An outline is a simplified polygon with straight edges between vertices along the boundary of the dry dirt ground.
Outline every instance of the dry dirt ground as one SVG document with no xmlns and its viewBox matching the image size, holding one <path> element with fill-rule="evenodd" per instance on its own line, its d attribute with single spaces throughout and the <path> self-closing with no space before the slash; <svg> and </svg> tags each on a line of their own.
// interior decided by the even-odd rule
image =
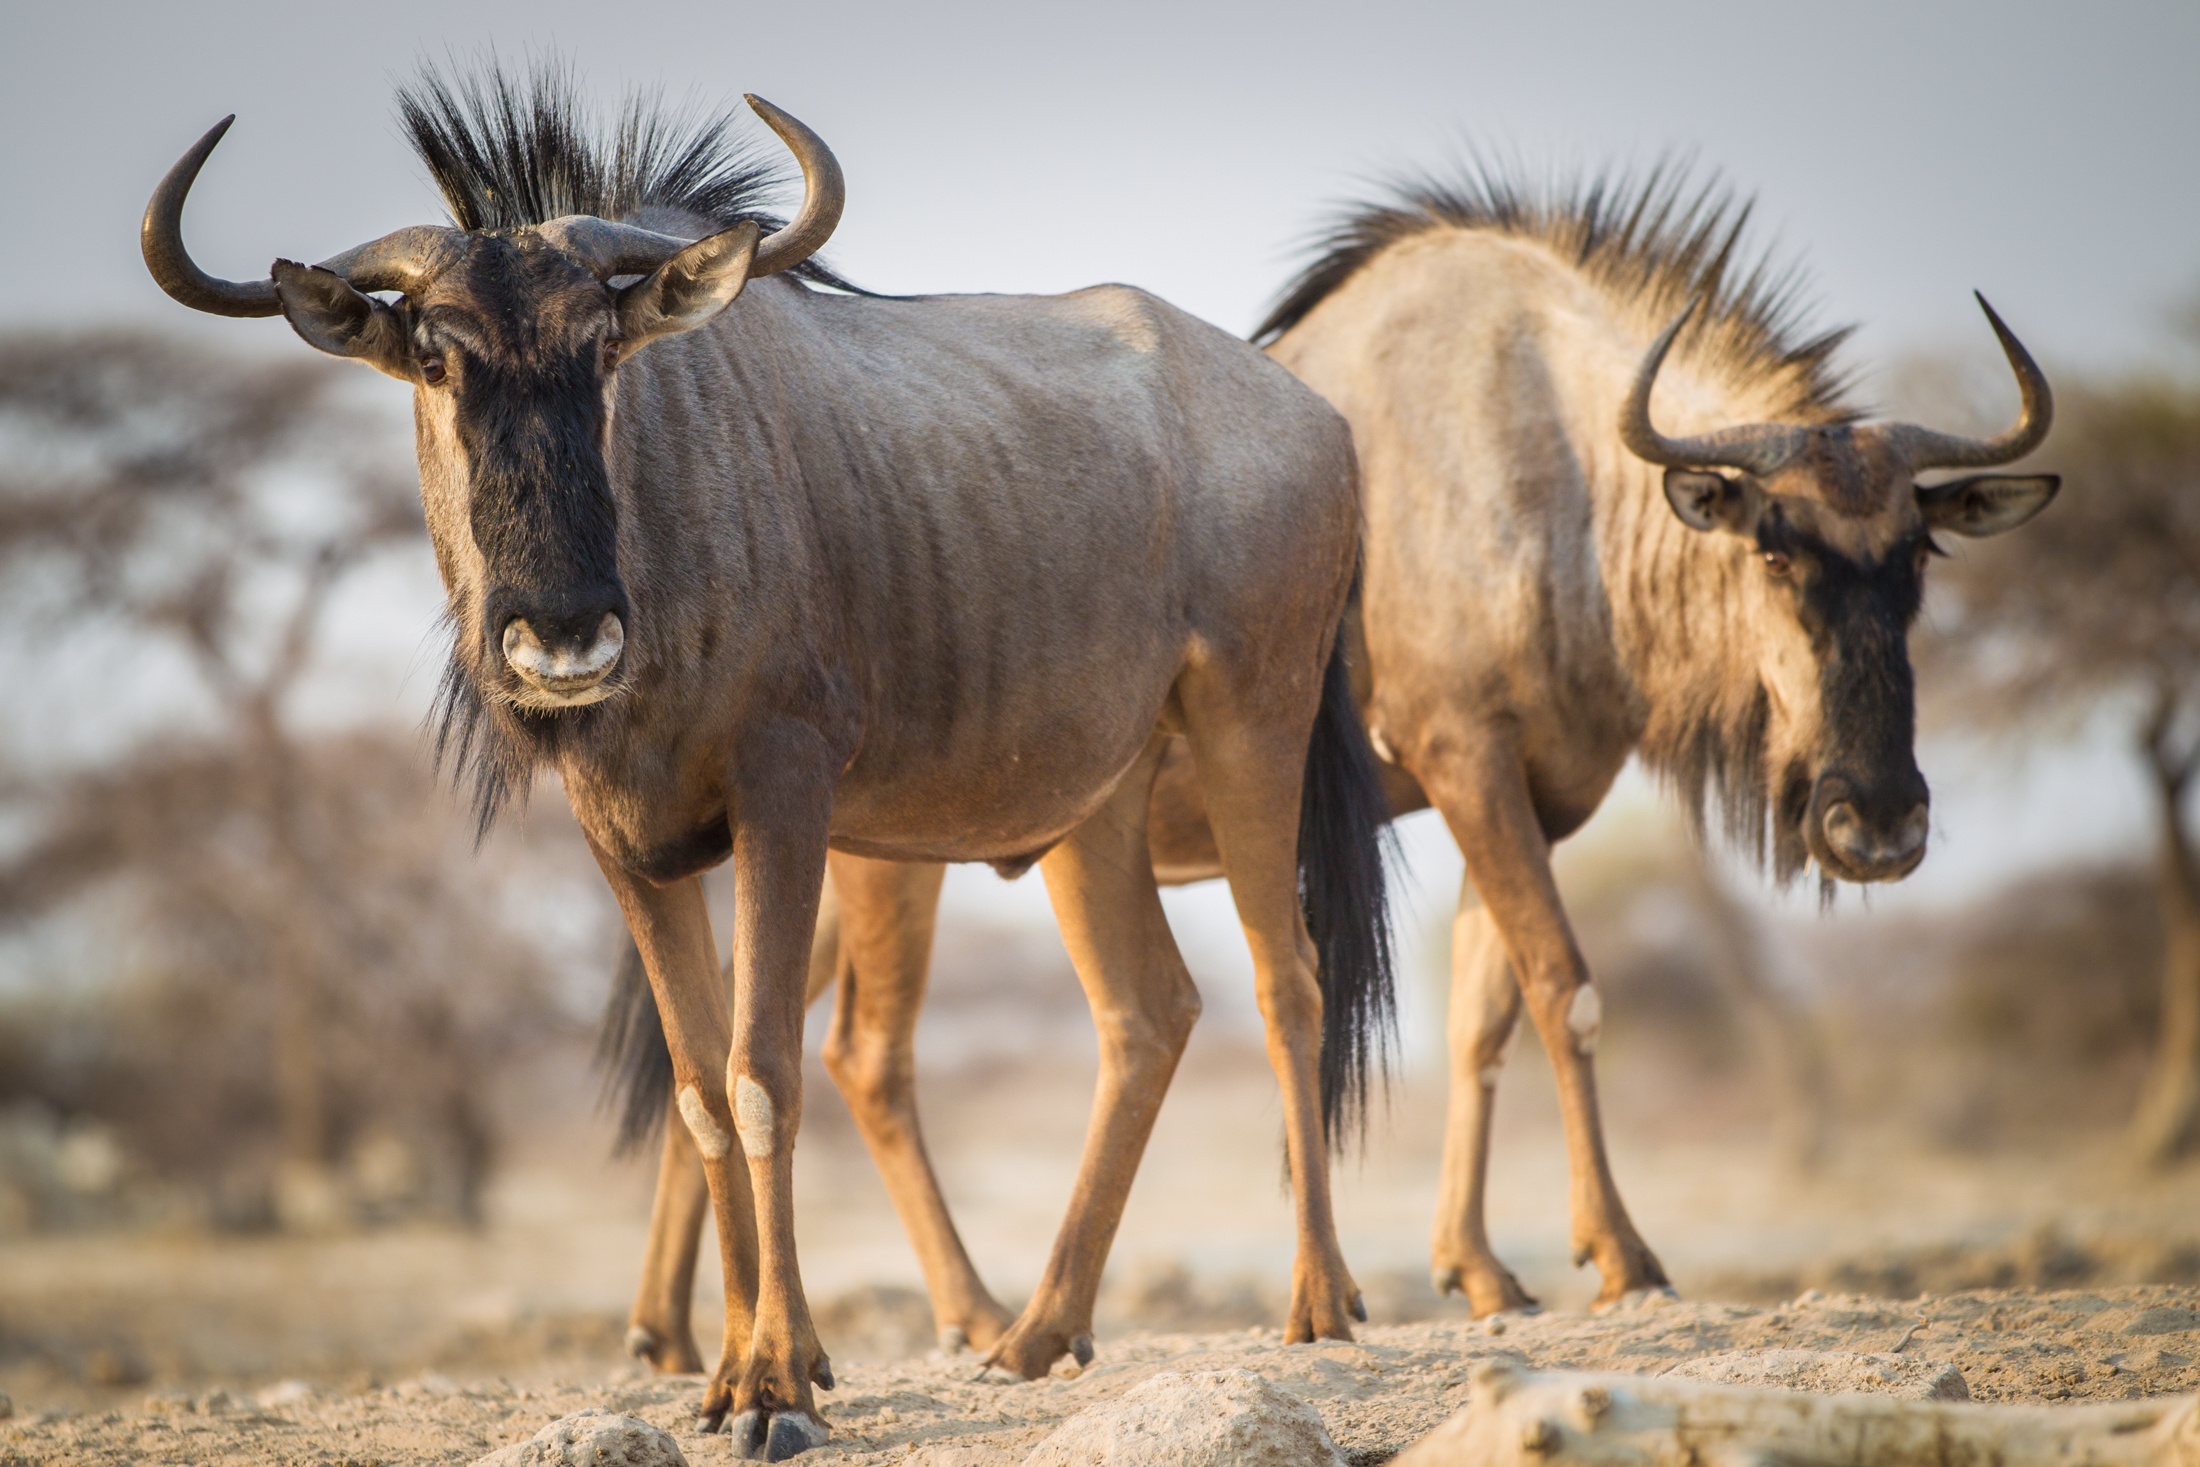
<svg viewBox="0 0 2200 1467">
<path fill-rule="evenodd" d="M 1160 1372 L 1248 1368 L 1314 1403 L 1349 1463 L 1381 1463 L 1462 1407 L 1475 1364 L 1494 1359 L 1530 1365 L 1659 1373 L 1698 1359 L 1747 1352 L 1837 1351 L 1870 1358 L 1849 1362 L 1892 1387 L 1952 1363 L 1976 1399 L 2010 1401 L 2122 1398 L 2192 1391 L 2200 1382 L 2200 1290 L 2155 1285 L 2078 1294 L 1987 1291 L 1903 1302 L 1824 1294 L 1775 1307 L 1669 1302 L 1602 1316 L 1557 1312 L 1485 1323 L 1441 1322 L 1369 1328 L 1360 1342 L 1285 1346 L 1269 1327 L 1206 1336 L 1135 1333 L 1108 1341 L 1093 1366 L 1029 1384 L 979 1380 L 970 1357 L 937 1354 L 895 1363 L 847 1366 L 824 1408 L 835 1437 L 811 1459 L 817 1463 L 898 1462 L 976 1467 L 1017 1463 L 1064 1418 Z M 249 1397 L 234 1393 L 156 1394 L 129 1408 L 88 1414 L 40 1413 L 0 1424 L 0 1462 L 290 1464 L 467 1463 L 586 1406 L 638 1416 L 672 1432 L 692 1462 L 728 1459 L 727 1439 L 694 1432 L 700 1377 L 519 1385 L 429 1373 L 393 1385 L 336 1391 L 283 1382 Z"/>
<path fill-rule="evenodd" d="M 1476 1360 L 1649 1372 L 1729 1352 L 1816 1351 L 1885 1357 L 1848 1364 L 1899 1387 L 1932 1361 L 1952 1364 L 1981 1401 L 2115 1397 L 2200 1390 L 2200 1174 L 2140 1178 L 2117 1164 L 2110 1138 L 2080 1136 L 1966 1156 L 1889 1135 L 1849 1133 L 1822 1172 L 1801 1178 L 1783 1167 L 1765 1126 L 1614 1108 L 1615 1163 L 1632 1210 L 1680 1285 L 1683 1300 L 1604 1317 L 1583 1312 L 1595 1282 L 1566 1260 L 1565 1163 L 1546 1072 L 1516 1062 L 1501 1104 L 1490 1221 L 1498 1250 L 1551 1310 L 1492 1328 L 1429 1292 L 1425 1264 L 1442 1116 L 1442 1076 L 1404 1075 L 1364 1152 L 1339 1170 L 1339 1232 L 1375 1319 L 1357 1343 L 1285 1347 L 1274 1332 L 1290 1270 L 1290 1205 L 1279 1187 L 1274 1087 L 1258 1054 L 1196 1042 L 1161 1117 L 1113 1255 L 1092 1368 L 1031 1384 L 980 1382 L 975 1358 L 936 1356 L 913 1262 L 862 1148 L 822 1075 L 812 1071 L 797 1174 L 803 1271 L 841 1386 L 820 1399 L 836 1436 L 814 1461 L 1017 1462 L 1060 1419 L 1160 1371 L 1244 1366 L 1307 1396 L 1354 1462 L 1380 1462 L 1460 1407 Z M 588 1405 L 635 1414 L 672 1430 L 695 1463 L 728 1459 L 727 1439 L 692 1432 L 699 1381 L 646 1378 L 618 1350 L 649 1197 L 646 1165 L 609 1164 L 577 1065 L 529 1096 L 481 1232 L 402 1227 L 321 1238 L 118 1232 L 0 1238 L 0 1383 L 14 1410 L 0 1425 L 0 1463 L 464 1464 Z M 1018 1301 L 1035 1283 L 1070 1179 L 1090 1094 L 1090 1068 L 1054 1061 L 971 1063 L 961 1081 L 923 1090 L 936 1161 L 975 1259 L 1005 1300 Z M 714 1341 L 716 1274 L 705 1266 L 697 1334 Z"/>
</svg>

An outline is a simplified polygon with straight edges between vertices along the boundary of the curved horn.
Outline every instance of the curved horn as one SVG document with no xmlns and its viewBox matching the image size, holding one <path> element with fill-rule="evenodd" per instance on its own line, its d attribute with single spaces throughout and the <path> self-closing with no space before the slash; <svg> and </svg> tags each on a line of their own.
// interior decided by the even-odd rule
<svg viewBox="0 0 2200 1467">
<path fill-rule="evenodd" d="M 1973 292 L 1994 329 L 2019 384 L 2022 404 L 2017 422 L 1995 438 L 1983 440 L 1948 434 L 1907 423 L 1888 424 L 1880 431 L 1905 456 L 1912 469 L 1989 467 L 2010 463 L 2033 452 L 2044 441 L 2052 425 L 2053 401 L 2048 382 L 2031 356 L 1981 294 Z"/>
<path fill-rule="evenodd" d="M 282 306 L 273 279 L 239 283 L 212 277 L 195 265 L 181 239 L 180 220 L 185 198 L 208 156 L 235 120 L 233 113 L 214 126 L 179 160 L 158 185 L 148 205 L 141 230 L 141 246 L 150 274 L 169 296 L 192 309 L 229 317 L 263 317 L 281 314 Z M 423 277 L 447 261 L 463 237 L 458 230 L 432 226 L 417 226 L 403 229 L 328 259 L 319 266 L 342 277 L 357 290 L 411 291 Z"/>
<path fill-rule="evenodd" d="M 147 207 L 141 230 L 141 247 L 146 264 L 155 281 L 173 299 L 196 310 L 231 317 L 262 317 L 280 314 L 281 306 L 272 279 L 240 284 L 206 275 L 189 256 L 181 238 L 180 221 L 184 200 L 208 156 L 235 120 L 233 113 L 212 127 L 169 171 L 156 188 Z"/>
<path fill-rule="evenodd" d="M 798 264 L 824 245 L 839 222 L 845 201 L 845 180 L 835 157 L 820 138 L 805 125 L 755 95 L 746 95 L 746 101 L 793 152 L 803 172 L 806 188 L 804 203 L 791 224 L 767 237 L 759 244 L 749 276 L 754 278 L 782 271 Z"/>
<path fill-rule="evenodd" d="M 1711 434 L 1679 439 L 1665 438 L 1651 425 L 1649 407 L 1655 380 L 1674 340 L 1701 304 L 1700 297 L 1689 304 L 1660 334 L 1643 359 L 1620 415 L 1620 436 L 1628 449 L 1647 462 L 1670 467 L 1727 466 L 1762 476 L 1775 471 L 1791 457 L 1803 438 L 1803 429 L 1777 424 L 1755 424 L 1719 430 Z"/>
</svg>

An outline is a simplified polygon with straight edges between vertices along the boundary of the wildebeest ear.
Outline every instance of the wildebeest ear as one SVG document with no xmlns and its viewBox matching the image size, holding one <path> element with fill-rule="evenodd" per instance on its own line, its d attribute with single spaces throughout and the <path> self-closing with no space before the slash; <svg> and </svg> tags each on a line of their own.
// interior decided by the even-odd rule
<svg viewBox="0 0 2200 1467">
<path fill-rule="evenodd" d="M 1989 537 L 2020 527 L 2044 509 L 2060 489 L 2060 475 L 2029 476 L 1978 475 L 1916 491 L 1919 507 L 1928 526 L 1969 537 Z"/>
<path fill-rule="evenodd" d="M 412 379 L 402 320 L 393 308 L 358 291 L 332 271 L 280 259 L 273 265 L 272 274 L 284 315 L 300 337 L 315 348 L 338 356 L 360 360 L 388 374 L 406 380 Z"/>
<path fill-rule="evenodd" d="M 649 275 L 619 291 L 616 304 L 620 335 L 630 353 L 654 338 L 690 330 L 711 320 L 740 294 L 748 277 L 760 234 L 757 223 L 745 222 L 690 244 Z"/>
<path fill-rule="evenodd" d="M 1734 479 L 1708 471 L 1670 467 L 1664 473 L 1664 491 L 1671 507 L 1684 524 L 1698 531 L 1723 530 L 1734 533 L 1753 532 L 1761 506 L 1762 493 L 1751 481 Z"/>
</svg>

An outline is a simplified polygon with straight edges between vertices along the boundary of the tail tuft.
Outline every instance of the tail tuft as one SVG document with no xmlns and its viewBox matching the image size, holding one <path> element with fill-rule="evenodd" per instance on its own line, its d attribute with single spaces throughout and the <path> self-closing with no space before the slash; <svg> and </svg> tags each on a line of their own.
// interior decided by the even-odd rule
<svg viewBox="0 0 2200 1467">
<path fill-rule="evenodd" d="M 1364 1134 L 1371 1067 L 1386 1072 L 1396 1037 L 1395 985 L 1384 866 L 1385 848 L 1395 843 L 1388 829 L 1391 811 L 1352 693 L 1341 632 L 1328 665 L 1305 768 L 1298 847 L 1302 907 L 1318 958 L 1324 1017 L 1319 1077 L 1325 1135 L 1333 1149 L 1342 1149 L 1347 1129 Z"/>
<path fill-rule="evenodd" d="M 654 1142 L 663 1124 L 675 1074 L 660 1016 L 642 959 L 630 939 L 616 971 L 594 1061 L 604 1077 L 599 1108 L 614 1112 L 618 1123 L 614 1155 L 627 1156 Z"/>
</svg>

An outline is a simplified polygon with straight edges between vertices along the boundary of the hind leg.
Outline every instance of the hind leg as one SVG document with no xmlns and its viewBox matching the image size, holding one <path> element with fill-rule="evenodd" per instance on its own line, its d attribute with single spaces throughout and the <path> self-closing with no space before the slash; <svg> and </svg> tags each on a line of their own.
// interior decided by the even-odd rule
<svg viewBox="0 0 2200 1467">
<path fill-rule="evenodd" d="M 694 1374 L 704 1370 L 689 1322 L 702 1227 L 709 1216 L 710 1201 L 703 1160 L 677 1104 L 670 1102 L 641 1278 L 624 1345 L 630 1355 L 647 1361 L 658 1374 Z"/>
<path fill-rule="evenodd" d="M 1183 700 L 1191 743 L 1224 871 L 1252 956 L 1268 1054 L 1281 1091 L 1297 1240 L 1286 1342 L 1352 1338 L 1350 1319 L 1366 1317 L 1357 1289 L 1344 1262 L 1334 1225 L 1320 1082 L 1324 1003 L 1316 974 L 1316 954 L 1301 910 L 1298 880 L 1299 816 L 1317 684 L 1308 685 L 1304 716 L 1247 717 L 1245 701 L 1211 672 L 1187 680 Z"/>
<path fill-rule="evenodd" d="M 1089 1362 L 1092 1313 L 1104 1265 L 1146 1142 L 1201 1004 L 1166 922 L 1152 870 L 1146 827 L 1148 796 L 1164 742 L 1158 736 L 1104 805 L 1043 858 L 1041 867 L 1067 948 L 1091 1007 L 1099 1041 L 1100 1073 L 1073 1198 L 1038 1288 L 1017 1321 L 986 1361 L 1028 1379 L 1038 1379 L 1064 1352 Z"/>
<path fill-rule="evenodd" d="M 1485 1202 L 1492 1110 L 1497 1082 L 1520 1018 L 1521 998 L 1497 929 L 1469 886 L 1463 893 L 1452 936 L 1452 982 L 1447 1028 L 1450 1063 L 1450 1085 L 1440 1193 L 1432 1240 L 1432 1284 L 1440 1295 L 1464 1291 L 1477 1318 L 1504 1311 L 1537 1309 L 1537 1303 L 1493 1254 L 1486 1233 Z"/>
<path fill-rule="evenodd" d="M 842 911 L 839 994 L 823 1053 L 824 1062 L 852 1113 L 923 1268 L 943 1346 L 989 1348 L 1009 1329 L 1014 1317 L 985 1289 L 956 1230 L 926 1152 L 916 1106 L 913 1041 L 924 994 L 943 869 L 939 864 L 877 861 L 834 853 L 828 862 Z"/>
</svg>

